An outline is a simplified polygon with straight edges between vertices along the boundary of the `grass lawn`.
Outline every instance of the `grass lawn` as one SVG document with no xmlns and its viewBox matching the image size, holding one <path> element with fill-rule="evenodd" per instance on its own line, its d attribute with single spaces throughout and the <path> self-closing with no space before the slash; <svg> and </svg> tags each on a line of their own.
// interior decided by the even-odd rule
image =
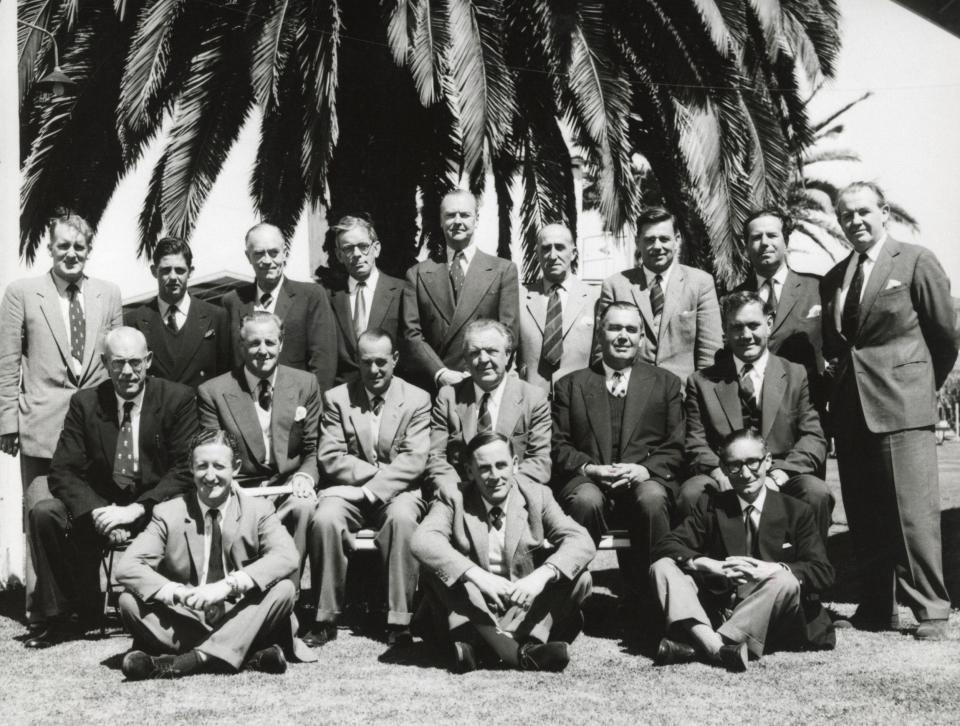
<svg viewBox="0 0 960 726">
<path fill-rule="evenodd" d="M 784 653 L 767 656 L 744 675 L 733 675 L 699 664 L 655 669 L 646 655 L 631 652 L 623 637 L 616 601 L 619 578 L 613 553 L 602 553 L 593 564 L 597 586 L 587 609 L 587 631 L 572 645 L 572 664 L 560 675 L 485 671 L 455 677 L 433 663 L 428 648 L 420 643 L 390 652 L 383 641 L 342 628 L 338 639 L 321 650 L 319 663 L 293 666 L 281 677 L 245 672 L 235 676 L 205 675 L 177 681 L 126 683 L 119 671 L 119 662 L 130 641 L 122 635 L 79 641 L 38 652 L 27 652 L 18 640 L 25 630 L 13 616 L 10 596 L 0 611 L 0 724 L 269 723 L 522 723 L 526 724 L 657 723 L 960 723 L 960 612 L 951 617 L 951 641 L 920 644 L 909 635 L 912 617 L 903 609 L 904 632 L 875 634 L 847 630 L 839 632 L 837 650 L 829 653 Z M 960 443 L 950 442 L 940 448 L 945 562 L 948 585 L 955 603 L 960 602 Z M 842 579 L 852 570 L 844 515 L 839 499 L 829 549 Z M 834 610 L 850 615 L 852 587 L 846 581 L 833 592 Z M 836 487 L 835 469 L 831 460 L 831 482 Z"/>
</svg>

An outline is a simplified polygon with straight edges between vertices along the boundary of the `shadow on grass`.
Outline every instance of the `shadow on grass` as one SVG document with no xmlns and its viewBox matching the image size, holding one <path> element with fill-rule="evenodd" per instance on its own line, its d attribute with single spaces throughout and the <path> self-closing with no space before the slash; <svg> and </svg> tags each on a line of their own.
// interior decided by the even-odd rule
<svg viewBox="0 0 960 726">
<path fill-rule="evenodd" d="M 440 655 L 434 646 L 422 641 L 409 644 L 395 646 L 390 648 L 378 656 L 378 662 L 383 663 L 434 670 L 443 668 L 443 662 Z"/>
<path fill-rule="evenodd" d="M 118 671 L 120 670 L 124 656 L 128 650 L 126 647 L 123 651 L 114 654 L 106 658 L 100 662 L 100 665 L 104 666 L 111 670 Z"/>
<path fill-rule="evenodd" d="M 25 623 L 25 590 L 21 587 L 14 587 L 0 591 L 0 618 L 8 618 L 20 623 Z"/>
</svg>

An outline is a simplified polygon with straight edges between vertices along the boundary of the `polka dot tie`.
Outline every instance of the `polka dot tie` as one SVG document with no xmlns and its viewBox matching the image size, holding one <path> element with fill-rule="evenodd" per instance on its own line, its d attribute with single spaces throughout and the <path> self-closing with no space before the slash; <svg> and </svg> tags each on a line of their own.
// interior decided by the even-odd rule
<svg viewBox="0 0 960 726">
<path fill-rule="evenodd" d="M 134 456 L 134 441 L 132 421 L 131 416 L 134 404 L 131 400 L 123 403 L 123 415 L 118 436 L 114 465 L 114 481 L 120 488 L 129 489 L 134 488 L 137 471 L 137 466 Z"/>
<path fill-rule="evenodd" d="M 84 357 L 85 343 L 85 324 L 84 313 L 80 302 L 79 289 L 75 282 L 67 286 L 67 291 L 69 298 L 69 316 L 71 347 L 71 356 L 78 361 L 82 362 Z"/>
</svg>

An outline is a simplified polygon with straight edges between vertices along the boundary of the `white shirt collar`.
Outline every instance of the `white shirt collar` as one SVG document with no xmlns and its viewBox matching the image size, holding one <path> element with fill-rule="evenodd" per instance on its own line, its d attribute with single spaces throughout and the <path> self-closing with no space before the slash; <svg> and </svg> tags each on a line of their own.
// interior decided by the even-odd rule
<svg viewBox="0 0 960 726">
<path fill-rule="evenodd" d="M 672 271 L 678 262 L 674 259 L 665 271 L 660 273 L 654 272 L 643 266 L 642 267 L 644 273 L 647 286 L 648 287 L 653 284 L 655 278 L 658 273 L 661 277 L 661 286 L 664 290 L 667 287 Z"/>
<path fill-rule="evenodd" d="M 766 367 L 769 359 L 769 351 L 765 350 L 758 360 L 752 362 L 752 369 L 758 373 L 761 378 L 764 376 Z M 737 372 L 739 378 L 742 374 L 742 369 L 747 364 L 735 355 L 733 356 Z"/>
<path fill-rule="evenodd" d="M 558 283 L 550 281 L 545 278 L 541 278 L 542 290 L 544 295 L 550 295 L 555 284 L 560 286 L 560 292 L 569 292 L 570 282 L 570 275 L 569 271 L 562 282 Z"/>
<path fill-rule="evenodd" d="M 462 250 L 466 264 L 468 269 L 476 252 L 476 244 L 472 239 L 471 242 Z M 456 255 L 457 251 L 453 249 L 450 245 L 447 245 L 447 256 L 448 266 L 453 263 L 454 257 Z"/>
<path fill-rule="evenodd" d="M 231 507 L 234 499 L 237 495 L 235 491 L 231 491 L 228 497 L 222 505 L 217 508 L 220 513 L 221 524 Z M 213 508 L 203 502 L 203 500 L 198 496 L 197 498 L 201 511 L 204 522 L 204 527 L 206 531 L 206 528 L 207 513 Z"/>
<path fill-rule="evenodd" d="M 368 291 L 374 290 L 378 281 L 379 273 L 377 267 L 373 266 L 370 274 L 365 281 L 365 286 Z M 353 277 L 348 275 L 347 281 L 349 294 L 354 296 L 359 281 Z"/>
<path fill-rule="evenodd" d="M 265 294 L 270 294 L 273 301 L 275 301 L 277 296 L 285 281 L 285 275 L 281 274 L 280 280 L 274 289 L 268 293 L 260 287 L 259 283 L 256 284 L 256 297 L 255 304 L 259 304 L 260 298 Z"/>
<path fill-rule="evenodd" d="M 76 284 L 81 295 L 84 290 L 84 282 L 87 276 L 83 275 L 73 283 L 69 282 L 58 275 L 51 269 L 50 274 L 52 278 L 59 295 L 62 297 L 67 297 L 67 289 L 70 284 Z"/>
<path fill-rule="evenodd" d="M 114 392 L 118 407 L 118 419 L 122 420 L 123 416 L 123 407 L 126 402 L 132 401 L 134 405 L 131 411 L 131 417 L 138 415 L 142 407 L 146 384 L 133 399 L 122 398 Z"/>
<path fill-rule="evenodd" d="M 491 396 L 491 402 L 495 410 L 499 411 L 504 392 L 508 373 L 505 375 L 496 388 L 489 392 Z M 479 404 L 483 396 L 487 393 L 474 382 L 472 382 L 474 390 L 476 402 Z"/>
<path fill-rule="evenodd" d="M 772 277 L 774 282 L 782 286 L 785 282 L 789 269 L 786 263 L 784 261 Z M 764 285 L 767 278 L 755 273 L 758 289 Z"/>
<path fill-rule="evenodd" d="M 183 297 L 179 303 L 177 303 L 177 310 L 185 316 L 188 315 L 190 304 L 190 297 L 188 293 L 185 293 Z M 158 295 L 158 305 L 161 317 L 166 318 L 170 304 L 164 301 Z"/>
<path fill-rule="evenodd" d="M 747 506 L 752 506 L 757 510 L 758 514 L 762 514 L 766 496 L 766 486 L 763 486 L 755 501 L 751 503 L 746 501 L 739 496 L 737 496 L 741 509 L 741 513 L 744 512 Z"/>
<path fill-rule="evenodd" d="M 505 514 L 510 500 L 517 486 L 516 478 L 506 497 L 502 503 L 495 505 L 488 502 L 481 494 L 480 497 L 482 502 L 488 515 L 494 506 L 498 506 Z"/>
<path fill-rule="evenodd" d="M 378 396 L 382 398 L 385 401 L 390 389 L 393 384 L 392 379 L 386 390 L 381 393 L 373 393 L 364 386 L 364 391 L 371 406 L 372 407 L 375 398 Z"/>
<path fill-rule="evenodd" d="M 258 395 L 261 378 L 255 375 L 244 365 L 243 369 L 247 384 L 251 394 L 255 396 Z M 276 366 L 268 378 L 271 384 L 271 388 L 275 388 L 278 366 Z"/>
<path fill-rule="evenodd" d="M 602 362 L 606 381 L 610 381 L 617 372 L 612 368 L 605 363 L 607 362 Z M 623 375 L 624 384 L 628 385 L 632 369 L 632 366 L 628 366 L 618 372 Z"/>
<path fill-rule="evenodd" d="M 886 231 L 881 238 L 871 247 L 866 252 L 867 257 L 871 263 L 876 263 L 882 247 L 888 238 Z M 850 261 L 853 266 L 856 266 L 859 254 L 855 249 L 850 256 Z"/>
</svg>

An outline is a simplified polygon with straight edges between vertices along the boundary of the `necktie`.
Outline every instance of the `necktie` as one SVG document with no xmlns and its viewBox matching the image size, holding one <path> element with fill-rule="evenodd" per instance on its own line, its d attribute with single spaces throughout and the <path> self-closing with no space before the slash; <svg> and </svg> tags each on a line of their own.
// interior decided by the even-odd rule
<svg viewBox="0 0 960 726">
<path fill-rule="evenodd" d="M 259 384 L 258 401 L 261 408 L 266 411 L 270 411 L 272 404 L 272 387 L 270 381 L 267 379 L 262 379 Z"/>
<path fill-rule="evenodd" d="M 615 371 L 612 376 L 608 389 L 610 394 L 618 398 L 623 398 L 626 394 L 626 387 L 623 373 L 619 371 Z"/>
<path fill-rule="evenodd" d="M 367 284 L 363 281 L 359 281 L 356 286 L 355 290 L 356 294 L 356 298 L 353 319 L 353 325 L 355 333 L 358 338 L 365 329 L 366 309 L 364 294 Z"/>
<path fill-rule="evenodd" d="M 864 282 L 863 264 L 868 258 L 866 253 L 860 253 L 857 264 L 843 307 L 841 317 L 841 332 L 848 341 L 852 341 L 857 331 L 861 296 Z"/>
<path fill-rule="evenodd" d="M 133 439 L 133 431 L 131 415 L 134 404 L 132 401 L 125 401 L 123 405 L 123 415 L 118 436 L 114 462 L 113 477 L 115 484 L 124 489 L 130 489 L 134 488 L 136 470 L 133 447 L 135 443 Z"/>
<path fill-rule="evenodd" d="M 78 361 L 82 362 L 84 358 L 85 342 L 85 324 L 84 313 L 80 302 L 79 293 L 79 288 L 76 283 L 70 283 L 67 288 L 69 300 L 69 320 L 71 335 L 71 357 Z"/>
<path fill-rule="evenodd" d="M 466 259 L 463 251 L 458 251 L 454 256 L 450 269 L 450 277 L 455 301 L 459 299 L 460 292 L 465 280 L 465 272 L 462 265 L 462 261 Z"/>
<path fill-rule="evenodd" d="M 499 506 L 495 506 L 490 509 L 489 514 L 490 522 L 496 530 L 500 530 L 503 525 L 504 510 Z"/>
<path fill-rule="evenodd" d="M 372 402 L 372 409 L 374 414 L 378 416 L 380 415 L 384 405 L 384 398 L 381 396 L 375 396 Z"/>
<path fill-rule="evenodd" d="M 549 380 L 560 365 L 563 349 L 562 322 L 562 307 L 559 292 L 562 286 L 556 283 L 552 288 L 547 305 L 539 370 L 542 377 Z"/>
<path fill-rule="evenodd" d="M 664 303 L 664 295 L 662 287 L 662 275 L 657 273 L 650 288 L 650 300 L 652 311 L 655 318 L 661 315 Z"/>
<path fill-rule="evenodd" d="M 178 332 L 178 327 L 176 319 L 176 314 L 178 311 L 177 305 L 171 305 L 168 310 L 166 321 L 166 325 L 168 329 L 172 332 Z"/>
<path fill-rule="evenodd" d="M 268 309 L 271 303 L 273 298 L 271 293 L 263 293 L 259 299 L 259 304 L 261 309 L 266 310 Z"/>
<path fill-rule="evenodd" d="M 774 287 L 774 280 L 772 276 L 765 279 L 763 287 L 764 287 L 768 290 L 767 303 L 771 310 L 775 311 L 777 310 L 778 302 Z"/>
<path fill-rule="evenodd" d="M 209 514 L 211 523 L 211 543 L 207 571 L 206 583 L 209 584 L 218 582 L 224 579 L 223 550 L 221 527 L 219 521 L 220 513 L 218 509 L 214 508 L 209 510 Z"/>
<path fill-rule="evenodd" d="M 739 384 L 739 394 L 745 413 L 744 427 L 759 429 L 760 423 L 760 415 L 759 408 L 757 404 L 756 389 L 751 375 L 750 374 L 753 369 L 752 364 L 746 363 L 742 368 Z"/>
<path fill-rule="evenodd" d="M 489 408 L 490 393 L 484 393 L 481 399 L 479 409 L 477 434 L 491 432 L 493 429 L 492 417 Z"/>
<path fill-rule="evenodd" d="M 744 510 L 745 522 L 744 520 L 745 529 L 746 549 L 748 555 L 759 559 L 759 543 L 757 533 L 757 526 L 753 517 L 753 513 L 757 509 L 752 505 L 748 505 Z"/>
</svg>

